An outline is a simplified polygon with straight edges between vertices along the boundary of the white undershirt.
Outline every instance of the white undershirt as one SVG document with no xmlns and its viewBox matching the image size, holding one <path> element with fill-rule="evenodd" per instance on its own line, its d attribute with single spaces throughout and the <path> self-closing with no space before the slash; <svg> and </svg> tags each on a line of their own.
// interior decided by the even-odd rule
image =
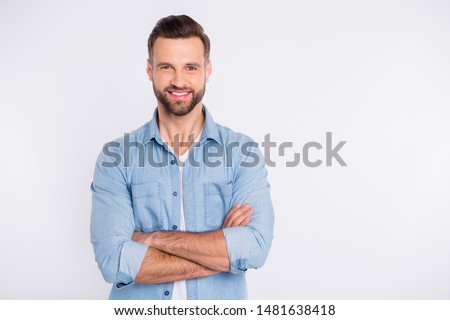
<svg viewBox="0 0 450 320">
<path fill-rule="evenodd" d="M 180 181 L 181 184 L 180 189 L 180 221 L 178 231 L 185 231 L 185 223 L 184 202 L 184 198 L 183 177 L 184 165 L 190 153 L 193 149 L 192 146 L 182 155 L 177 156 L 179 160 L 178 167 L 179 165 Z M 180 281 L 175 281 L 174 284 L 172 296 L 172 300 L 187 300 L 187 292 L 186 283 L 185 279 Z M 198 142 L 200 138 L 203 128 L 194 141 L 194 142 Z M 173 149 L 167 144 L 168 148 L 170 148 L 173 152 Z"/>
</svg>

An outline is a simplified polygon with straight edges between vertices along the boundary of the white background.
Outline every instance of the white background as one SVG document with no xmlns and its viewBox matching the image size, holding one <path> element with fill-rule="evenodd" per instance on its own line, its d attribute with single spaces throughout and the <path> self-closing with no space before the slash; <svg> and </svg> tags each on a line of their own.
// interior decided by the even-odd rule
<svg viewBox="0 0 450 320">
<path fill-rule="evenodd" d="M 268 132 L 276 143 L 291 141 L 295 148 L 284 157 L 271 156 L 278 166 L 268 169 L 276 215 L 275 236 L 271 252 L 264 268 L 248 273 L 249 296 L 253 299 L 450 299 L 450 150 L 450 3 L 442 1 L 200 1 L 26 1 L 0 0 L 0 131 L 1 137 L 0 178 L 0 299 L 106 299 L 110 286 L 104 282 L 96 266 L 89 238 L 90 200 L 89 186 L 96 158 L 104 143 L 136 128 L 149 120 L 156 103 L 145 69 L 147 37 L 158 19 L 171 14 L 188 14 L 203 25 L 212 42 L 213 74 L 204 100 L 215 120 L 260 142 Z M 348 142 L 339 152 L 349 167 L 342 167 L 336 162 L 330 167 L 307 168 L 303 163 L 291 169 L 284 164 L 310 140 L 325 144 L 326 131 L 333 132 L 334 145 L 341 140 Z M 312 160 L 324 158 L 324 150 L 311 152 Z"/>
</svg>

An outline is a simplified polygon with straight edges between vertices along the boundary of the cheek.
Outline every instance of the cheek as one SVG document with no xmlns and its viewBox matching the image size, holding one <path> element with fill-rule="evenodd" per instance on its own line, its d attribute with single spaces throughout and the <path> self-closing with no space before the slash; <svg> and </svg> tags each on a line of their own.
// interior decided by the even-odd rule
<svg viewBox="0 0 450 320">
<path fill-rule="evenodd" d="M 201 75 L 203 76 L 198 76 L 194 78 L 196 79 L 191 79 L 191 83 L 197 87 L 195 88 L 202 89 L 204 85 L 207 80 L 206 75 Z"/>
<path fill-rule="evenodd" d="M 153 74 L 153 80 L 152 80 L 155 86 L 159 87 L 163 87 L 167 86 L 168 81 L 169 83 L 168 77 L 162 74 Z"/>
</svg>

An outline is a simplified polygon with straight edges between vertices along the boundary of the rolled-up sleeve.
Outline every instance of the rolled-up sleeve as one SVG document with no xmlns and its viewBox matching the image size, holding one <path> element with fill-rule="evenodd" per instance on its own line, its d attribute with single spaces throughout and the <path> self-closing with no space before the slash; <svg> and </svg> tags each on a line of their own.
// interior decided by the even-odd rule
<svg viewBox="0 0 450 320">
<path fill-rule="evenodd" d="M 230 261 L 230 272 L 236 274 L 245 272 L 251 268 L 260 268 L 265 262 L 269 252 L 273 238 L 274 218 L 274 211 L 270 195 L 270 186 L 267 179 L 267 172 L 264 159 L 260 151 L 256 145 L 245 149 L 249 152 L 240 159 L 244 160 L 236 164 L 233 186 L 233 191 L 232 204 L 249 202 L 254 212 L 248 225 L 240 227 L 232 227 L 223 229 Z"/>
<path fill-rule="evenodd" d="M 141 264 L 148 249 L 148 246 L 142 244 L 131 240 L 135 227 L 130 191 L 127 185 L 125 168 L 121 165 L 110 167 L 104 163 L 111 163 L 111 159 L 105 156 L 102 151 L 97 159 L 93 181 L 91 185 L 92 199 L 91 226 L 90 230 L 91 234 L 91 242 L 94 248 L 95 258 L 105 280 L 110 283 L 127 284 L 133 282 L 140 268 Z M 120 149 L 116 148 L 115 152 L 120 153 Z"/>
</svg>

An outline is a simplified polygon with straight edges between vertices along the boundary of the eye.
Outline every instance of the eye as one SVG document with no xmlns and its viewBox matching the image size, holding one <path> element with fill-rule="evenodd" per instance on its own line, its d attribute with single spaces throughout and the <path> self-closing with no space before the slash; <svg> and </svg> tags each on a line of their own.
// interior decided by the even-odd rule
<svg viewBox="0 0 450 320">
<path fill-rule="evenodd" d="M 171 66 L 167 65 L 163 65 L 159 68 L 162 70 L 167 70 L 171 69 Z"/>
<path fill-rule="evenodd" d="M 197 69 L 197 67 L 193 66 L 188 66 L 187 69 L 189 71 L 196 71 Z"/>
</svg>

